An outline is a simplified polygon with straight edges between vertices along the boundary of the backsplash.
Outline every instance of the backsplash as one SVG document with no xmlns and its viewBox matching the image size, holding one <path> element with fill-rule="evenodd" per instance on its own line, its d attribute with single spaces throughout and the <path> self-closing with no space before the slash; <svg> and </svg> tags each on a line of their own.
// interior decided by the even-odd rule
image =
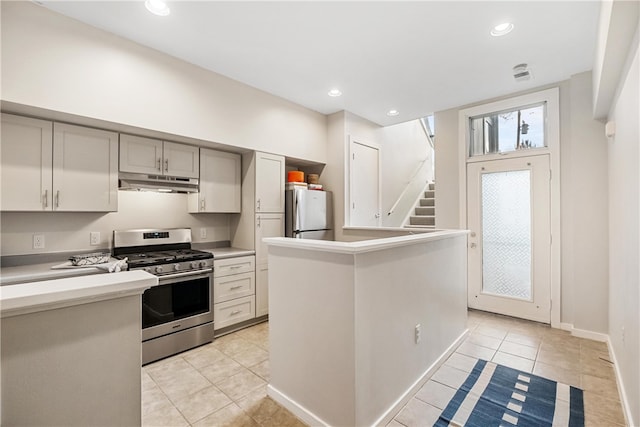
<svg viewBox="0 0 640 427">
<path fill-rule="evenodd" d="M 187 209 L 187 194 L 122 191 L 118 192 L 118 211 L 110 213 L 17 212 L 2 212 L 0 216 L 1 225 L 0 250 L 2 256 L 75 251 L 87 251 L 112 248 L 112 230 L 146 228 L 192 228 L 192 241 L 198 243 L 230 240 L 229 220 L 230 214 L 188 214 Z M 33 249 L 33 234 L 44 235 L 44 249 Z M 100 244 L 90 245 L 90 236 L 92 232 L 100 232 Z"/>
</svg>

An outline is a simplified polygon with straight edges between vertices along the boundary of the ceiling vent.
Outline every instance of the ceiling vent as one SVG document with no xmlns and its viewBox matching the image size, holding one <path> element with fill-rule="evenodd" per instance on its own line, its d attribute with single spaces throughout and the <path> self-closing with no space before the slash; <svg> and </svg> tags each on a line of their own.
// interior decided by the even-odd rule
<svg viewBox="0 0 640 427">
<path fill-rule="evenodd" d="M 530 71 L 527 69 L 527 65 L 526 63 L 522 63 L 517 65 L 513 67 L 514 77 L 514 78 L 517 82 L 529 80 L 532 78 Z"/>
</svg>

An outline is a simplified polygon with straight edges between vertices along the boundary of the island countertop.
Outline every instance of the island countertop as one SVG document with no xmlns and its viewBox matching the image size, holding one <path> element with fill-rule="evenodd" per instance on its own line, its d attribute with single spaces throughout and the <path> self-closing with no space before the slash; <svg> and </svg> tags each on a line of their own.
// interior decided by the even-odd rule
<svg viewBox="0 0 640 427">
<path fill-rule="evenodd" d="M 117 298 L 128 295 L 141 294 L 146 289 L 157 284 L 158 277 L 142 271 L 127 271 L 125 272 L 92 275 L 3 286 L 0 290 L 0 313 L 2 318 L 82 304 L 84 303 Z"/>
<path fill-rule="evenodd" d="M 419 232 L 414 232 L 404 229 L 388 229 L 391 231 L 403 230 L 398 232 L 399 235 L 388 237 L 380 237 L 348 242 L 288 238 L 282 237 L 264 238 L 264 242 L 272 246 L 276 246 L 294 248 L 301 248 L 318 251 L 348 254 L 355 254 L 388 249 L 408 245 L 440 240 L 468 234 L 469 230 L 439 230 L 425 233 Z"/>
</svg>

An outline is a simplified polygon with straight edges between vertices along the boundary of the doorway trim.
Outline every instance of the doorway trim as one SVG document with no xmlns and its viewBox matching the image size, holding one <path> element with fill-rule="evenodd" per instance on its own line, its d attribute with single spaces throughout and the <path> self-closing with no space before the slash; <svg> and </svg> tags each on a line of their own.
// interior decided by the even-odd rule
<svg viewBox="0 0 640 427">
<path fill-rule="evenodd" d="M 467 219 L 467 167 L 470 137 L 469 126 L 469 118 L 481 115 L 517 108 L 528 105 L 545 102 L 547 106 L 546 123 L 546 129 L 547 145 L 546 149 L 537 149 L 530 153 L 520 151 L 482 156 L 482 160 L 492 160 L 548 153 L 550 157 L 551 180 L 550 187 L 551 247 L 551 270 L 550 274 L 551 286 L 551 311 L 550 315 L 552 328 L 561 328 L 561 217 L 560 180 L 560 128 L 559 105 L 559 88 L 555 87 L 550 89 L 534 92 L 467 108 L 459 111 L 458 122 L 458 154 L 460 223 L 464 228 L 468 228 Z"/>
</svg>

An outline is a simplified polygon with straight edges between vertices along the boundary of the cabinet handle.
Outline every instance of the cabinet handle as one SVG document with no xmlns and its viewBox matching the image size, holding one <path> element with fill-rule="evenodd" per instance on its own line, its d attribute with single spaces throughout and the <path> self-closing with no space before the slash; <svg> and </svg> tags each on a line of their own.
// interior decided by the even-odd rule
<svg viewBox="0 0 640 427">
<path fill-rule="evenodd" d="M 205 210 L 206 202 L 204 198 L 201 201 L 201 210 L 203 211 Z"/>
<path fill-rule="evenodd" d="M 48 207 L 48 190 L 45 190 L 43 198 L 44 209 Z"/>
<path fill-rule="evenodd" d="M 169 159 L 167 159 L 169 158 L 165 159 L 165 172 L 168 172 L 169 168 Z"/>
<path fill-rule="evenodd" d="M 231 288 L 228 290 L 234 290 L 242 288 L 241 284 L 236 286 L 229 287 Z"/>
<path fill-rule="evenodd" d="M 261 208 L 261 201 L 259 198 L 257 201 L 257 210 L 259 211 Z"/>
<path fill-rule="evenodd" d="M 257 218 L 257 227 L 261 227 L 261 218 L 259 215 Z"/>
<path fill-rule="evenodd" d="M 231 312 L 230 315 L 233 316 L 241 313 L 243 311 L 239 310 L 235 310 Z"/>
<path fill-rule="evenodd" d="M 242 267 L 241 265 L 237 265 L 235 266 L 231 266 L 228 268 L 233 269 L 238 269 Z"/>
<path fill-rule="evenodd" d="M 160 156 L 157 160 L 157 170 L 160 171 L 161 171 L 161 160 Z"/>
<path fill-rule="evenodd" d="M 55 206 L 57 209 L 60 205 L 60 192 L 58 189 L 56 192 L 55 202 Z"/>
</svg>

